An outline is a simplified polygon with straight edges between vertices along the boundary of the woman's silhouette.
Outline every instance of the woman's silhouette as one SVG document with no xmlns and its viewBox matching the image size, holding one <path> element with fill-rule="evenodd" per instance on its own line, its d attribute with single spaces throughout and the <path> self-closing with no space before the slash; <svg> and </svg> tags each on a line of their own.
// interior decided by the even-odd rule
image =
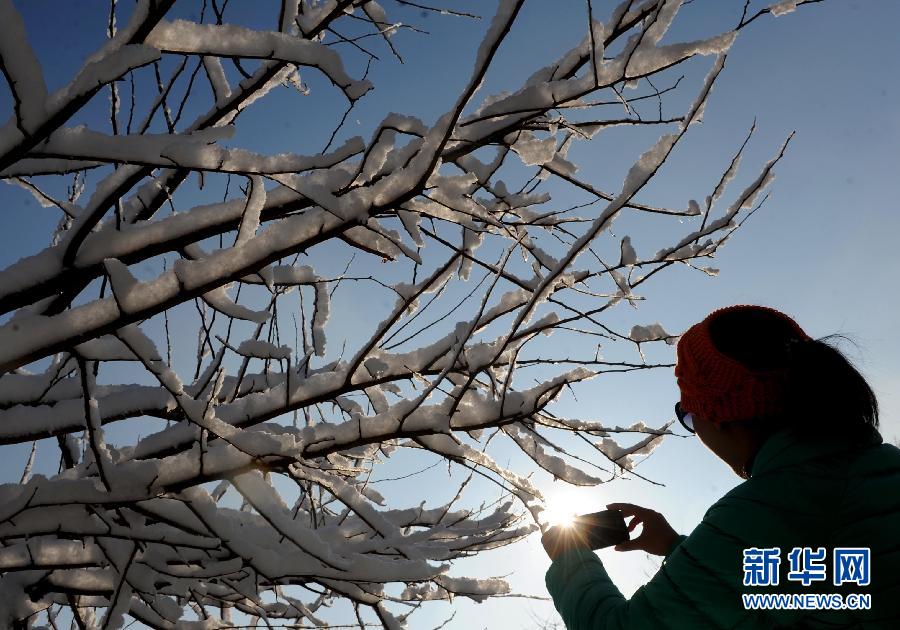
<svg viewBox="0 0 900 630">
<path fill-rule="evenodd" d="M 689 536 L 678 535 L 658 512 L 630 504 L 609 504 L 631 518 L 629 529 L 644 524 L 640 536 L 615 548 L 622 551 L 638 549 L 666 557 L 658 573 L 627 600 L 614 585 L 596 555 L 560 528 L 550 528 L 542 540 L 553 562 L 546 576 L 547 586 L 568 629 L 669 628 L 900 628 L 900 449 L 884 443 L 878 431 L 878 403 L 867 382 L 839 351 L 823 340 L 812 340 L 793 319 L 771 308 L 739 305 L 717 310 L 687 331 L 679 341 L 675 371 L 681 395 L 676 412 L 683 425 L 745 480 L 714 504 Z M 786 594 L 778 609 L 751 609 L 743 596 L 749 594 Z M 821 603 L 858 605 L 857 594 L 870 595 L 871 609 L 824 610 Z M 797 609 L 802 597 L 811 594 L 841 595 L 837 598 L 811 600 L 812 608 Z"/>
</svg>

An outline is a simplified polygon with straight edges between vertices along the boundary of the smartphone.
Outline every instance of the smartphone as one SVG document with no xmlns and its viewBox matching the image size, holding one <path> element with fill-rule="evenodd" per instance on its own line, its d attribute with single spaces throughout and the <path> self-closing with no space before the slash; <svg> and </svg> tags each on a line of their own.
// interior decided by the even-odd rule
<svg viewBox="0 0 900 630">
<path fill-rule="evenodd" d="M 573 521 L 572 528 L 573 532 L 583 539 L 591 549 L 595 550 L 615 545 L 627 541 L 630 537 L 624 517 L 620 510 L 606 510 L 599 512 L 576 516 Z"/>
</svg>

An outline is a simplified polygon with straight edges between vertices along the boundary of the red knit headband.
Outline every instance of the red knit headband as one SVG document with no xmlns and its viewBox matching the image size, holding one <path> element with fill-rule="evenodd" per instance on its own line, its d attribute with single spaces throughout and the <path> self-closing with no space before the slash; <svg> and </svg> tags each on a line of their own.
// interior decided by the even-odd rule
<svg viewBox="0 0 900 630">
<path fill-rule="evenodd" d="M 703 419 L 719 421 L 736 421 L 777 415 L 784 411 L 786 380 L 787 373 L 784 368 L 768 370 L 751 370 L 737 360 L 723 354 L 715 347 L 710 334 L 710 325 L 721 315 L 737 311 L 766 312 L 789 324 L 795 331 L 799 339 L 806 341 L 811 339 L 794 320 L 777 310 L 762 306 L 736 305 L 714 311 L 683 334 L 678 343 L 675 373 L 681 394 L 680 404 L 684 410 L 698 415 Z"/>
</svg>

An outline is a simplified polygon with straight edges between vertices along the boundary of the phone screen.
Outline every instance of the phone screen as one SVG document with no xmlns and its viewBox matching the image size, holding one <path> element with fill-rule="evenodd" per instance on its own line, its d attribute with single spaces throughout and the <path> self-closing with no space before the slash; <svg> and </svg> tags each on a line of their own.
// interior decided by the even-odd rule
<svg viewBox="0 0 900 630">
<path fill-rule="evenodd" d="M 581 537 L 591 549 L 599 549 L 615 545 L 630 539 L 629 533 L 622 512 L 618 510 L 607 510 L 599 512 L 576 516 L 572 524 L 573 533 Z"/>
</svg>

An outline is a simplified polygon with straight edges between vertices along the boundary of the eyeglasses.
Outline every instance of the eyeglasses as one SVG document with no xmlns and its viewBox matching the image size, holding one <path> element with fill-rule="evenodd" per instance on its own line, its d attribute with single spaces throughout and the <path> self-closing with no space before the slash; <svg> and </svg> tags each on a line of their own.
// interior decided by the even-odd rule
<svg viewBox="0 0 900 630">
<path fill-rule="evenodd" d="M 694 418 L 692 413 L 684 411 L 679 403 L 675 403 L 675 412 L 678 419 L 681 424 L 686 430 L 692 434 L 695 434 L 694 423 Z"/>
</svg>

